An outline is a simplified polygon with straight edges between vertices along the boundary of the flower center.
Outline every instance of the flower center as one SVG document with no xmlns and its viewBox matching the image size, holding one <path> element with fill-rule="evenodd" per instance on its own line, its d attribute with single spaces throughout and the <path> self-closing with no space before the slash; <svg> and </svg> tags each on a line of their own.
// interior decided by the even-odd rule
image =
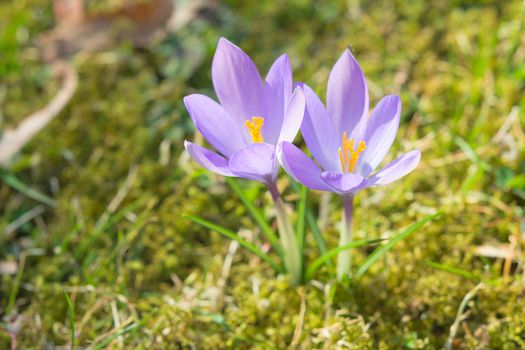
<svg viewBox="0 0 525 350">
<path fill-rule="evenodd" d="M 345 131 L 342 137 L 342 141 L 341 146 L 338 150 L 339 157 L 341 166 L 343 172 L 347 172 L 349 173 L 353 172 L 357 164 L 360 153 L 366 149 L 366 144 L 364 141 L 360 141 L 356 149 L 354 149 L 355 141 L 354 139 L 348 139 Z"/>
<path fill-rule="evenodd" d="M 263 118 L 259 116 L 253 116 L 250 122 L 250 120 L 246 120 L 245 125 L 252 139 L 253 144 L 254 143 L 264 143 L 264 140 L 262 135 L 261 128 L 263 126 L 264 122 L 264 118 Z"/>
</svg>

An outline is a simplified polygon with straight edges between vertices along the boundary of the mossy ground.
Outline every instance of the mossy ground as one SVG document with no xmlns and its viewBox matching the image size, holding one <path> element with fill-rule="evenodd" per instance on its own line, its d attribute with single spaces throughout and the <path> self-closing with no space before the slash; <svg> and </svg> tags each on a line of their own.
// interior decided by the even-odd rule
<svg viewBox="0 0 525 350">
<path fill-rule="evenodd" d="M 18 261 L 18 275 L 0 275 L 0 315 L 4 316 L 3 329 L 9 328 L 7 314 L 16 314 L 21 322 L 17 340 L 20 349 L 54 348 L 70 342 L 70 322 L 64 290 L 74 302 L 76 345 L 96 348 L 201 349 L 236 348 L 282 349 L 292 345 L 304 349 L 440 349 L 445 345 L 462 300 L 480 281 L 484 285 L 468 303 L 452 345 L 454 349 L 524 349 L 525 341 L 525 276 L 523 267 L 525 168 L 525 55 L 524 6 L 522 1 L 266 1 L 254 2 L 230 0 L 220 4 L 214 18 L 198 20 L 154 46 L 149 54 L 132 50 L 127 44 L 105 53 L 72 59 L 81 76 L 78 90 L 66 109 L 22 151 L 8 173 L 56 200 L 56 207 L 45 206 L 45 213 L 6 237 L 4 228 L 40 203 L 2 183 L 0 187 L 0 261 Z M 354 226 L 357 238 L 376 238 L 388 235 L 439 209 L 445 214 L 400 243 L 362 277 L 349 285 L 335 285 L 326 270 L 318 271 L 313 282 L 294 289 L 264 263 L 227 240 L 183 218 L 182 214 L 196 214 L 238 231 L 261 246 L 260 233 L 240 201 L 222 178 L 201 170 L 183 151 L 183 139 L 192 139 L 195 132 L 181 101 L 184 95 L 197 91 L 211 94 L 210 63 L 219 36 L 226 36 L 247 51 L 264 72 L 276 56 L 286 51 L 291 57 L 295 80 L 307 82 L 323 96 L 329 69 L 345 47 L 351 46 L 368 79 L 372 105 L 388 92 L 403 96 L 402 124 L 389 157 L 418 146 L 424 154 L 418 170 L 391 186 L 359 193 Z M 45 104 L 57 90 L 48 69 L 36 60 L 30 41 L 52 26 L 51 8 L 46 0 L 0 1 L 0 85 L 2 129 Z M 475 246 L 510 242 L 516 247 L 517 261 L 507 274 L 504 261 L 476 256 Z M 330 202 L 329 221 L 323 232 L 330 246 L 336 246 L 340 204 L 335 196 Z M 273 222 L 270 201 L 258 184 L 240 182 L 247 193 Z M 292 207 L 297 198 L 283 173 L 280 185 Z M 317 256 L 314 240 L 308 232 L 306 253 L 309 261 Z M 355 250 L 356 267 L 371 252 L 370 247 Z M 119 3 L 92 2 L 93 10 L 104 11 Z M 0 332 L 0 348 L 8 348 L 11 341 L 7 332 Z M 317 209 L 320 194 L 310 193 L 311 204 Z"/>
</svg>

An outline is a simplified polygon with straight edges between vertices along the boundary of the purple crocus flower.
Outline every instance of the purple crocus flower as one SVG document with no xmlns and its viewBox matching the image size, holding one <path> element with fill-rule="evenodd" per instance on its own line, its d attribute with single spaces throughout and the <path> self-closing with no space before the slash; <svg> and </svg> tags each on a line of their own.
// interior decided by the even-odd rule
<svg viewBox="0 0 525 350">
<path fill-rule="evenodd" d="M 292 284 L 300 283 L 302 272 L 301 253 L 298 248 L 298 243 L 275 182 L 280 167 L 276 155 L 276 145 L 281 142 L 292 142 L 299 130 L 303 119 L 305 107 L 305 100 L 302 90 L 299 86 L 293 92 L 293 84 L 291 67 L 287 54 L 281 56 L 273 63 L 264 82 L 251 58 L 238 47 L 221 37 L 212 64 L 212 77 L 214 88 L 220 104 L 206 96 L 198 94 L 186 96 L 183 101 L 196 127 L 211 145 L 217 149 L 217 153 L 185 140 L 186 149 L 193 159 L 212 172 L 226 176 L 239 177 L 258 181 L 266 184 L 271 193 L 275 204 L 281 243 L 284 252 L 283 259 L 287 270 L 290 274 Z"/>
<path fill-rule="evenodd" d="M 420 150 L 414 150 L 399 157 L 377 172 L 373 173 L 388 152 L 395 138 L 400 120 L 401 102 L 398 96 L 390 95 L 383 98 L 369 116 L 369 102 L 367 86 L 364 75 L 357 62 L 349 50 L 345 50 L 330 73 L 327 89 L 327 109 L 317 95 L 307 85 L 301 84 L 306 100 L 306 110 L 301 130 L 308 148 L 320 167 L 297 147 L 285 141 L 279 145 L 278 155 L 283 168 L 293 177 L 304 185 L 315 190 L 330 191 L 342 195 L 344 200 L 344 222 L 340 245 L 348 244 L 351 240 L 351 224 L 353 197 L 356 192 L 368 187 L 386 185 L 411 172 L 420 162 Z M 351 258 L 347 257 L 347 262 L 339 261 L 338 274 L 341 279 L 349 270 Z M 342 253 L 338 258 L 345 260 L 348 253 Z"/>
<path fill-rule="evenodd" d="M 301 88 L 293 89 L 292 72 L 288 57 L 285 53 L 275 61 L 263 82 L 255 65 L 248 55 L 235 45 L 222 37 L 219 41 L 212 65 L 212 77 L 214 88 L 220 104 L 208 97 L 200 94 L 189 95 L 184 98 L 185 105 L 196 127 L 211 145 L 217 149 L 219 154 L 185 140 L 185 147 L 191 157 L 201 165 L 211 171 L 221 175 L 245 178 L 265 183 L 275 196 L 275 181 L 279 168 L 279 164 L 275 155 L 276 145 L 283 141 L 292 142 L 299 130 L 303 118 L 305 106 L 304 96 Z"/>
<path fill-rule="evenodd" d="M 390 183 L 409 173 L 418 165 L 420 158 L 420 150 L 414 150 L 401 156 L 376 173 L 371 175 L 386 155 L 395 138 L 400 120 L 401 106 L 400 97 L 393 95 L 385 96 L 378 104 L 369 118 L 369 105 L 368 92 L 365 77 L 357 62 L 349 50 L 345 50 L 331 71 L 328 82 L 327 97 L 327 109 L 308 85 L 302 84 L 306 102 L 306 111 L 301 130 L 308 148 L 322 169 L 299 149 L 287 141 L 281 144 L 279 153 L 284 169 L 297 180 L 311 189 L 334 192 L 342 195 L 355 193 L 367 187 L 385 185 Z"/>
</svg>

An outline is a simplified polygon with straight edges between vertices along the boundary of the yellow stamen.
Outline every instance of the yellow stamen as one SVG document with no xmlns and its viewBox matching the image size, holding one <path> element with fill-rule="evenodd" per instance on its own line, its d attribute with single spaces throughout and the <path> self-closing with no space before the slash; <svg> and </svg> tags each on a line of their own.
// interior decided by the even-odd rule
<svg viewBox="0 0 525 350">
<path fill-rule="evenodd" d="M 264 123 L 264 118 L 263 118 L 259 116 L 253 116 L 251 120 L 252 121 L 246 120 L 245 125 L 246 126 L 251 137 L 253 143 L 264 143 L 264 140 L 262 134 L 261 129 Z"/>
<path fill-rule="evenodd" d="M 341 166 L 343 172 L 348 172 L 350 173 L 354 171 L 360 154 L 366 149 L 366 144 L 364 141 L 360 141 L 358 145 L 357 149 L 354 149 L 355 144 L 355 140 L 346 138 L 348 133 L 344 132 L 342 138 L 341 146 L 338 150 L 339 158 Z"/>
<path fill-rule="evenodd" d="M 366 149 L 366 145 L 364 141 L 360 141 L 357 150 L 355 150 L 352 154 L 351 163 L 350 161 L 349 170 L 351 172 L 353 172 L 356 166 L 359 156 L 359 154 L 365 150 Z"/>
<path fill-rule="evenodd" d="M 345 172 L 345 163 L 347 162 L 345 162 L 342 150 L 341 146 L 340 148 L 339 146 L 338 150 L 340 162 L 342 169 L 343 172 Z"/>
</svg>

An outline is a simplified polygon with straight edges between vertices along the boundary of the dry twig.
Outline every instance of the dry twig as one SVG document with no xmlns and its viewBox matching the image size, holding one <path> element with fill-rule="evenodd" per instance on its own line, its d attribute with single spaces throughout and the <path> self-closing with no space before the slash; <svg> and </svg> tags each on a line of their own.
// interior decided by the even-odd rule
<svg viewBox="0 0 525 350">
<path fill-rule="evenodd" d="M 467 318 L 468 314 L 465 310 L 470 300 L 472 300 L 480 289 L 484 287 L 484 283 L 479 283 L 471 290 L 466 294 L 461 303 L 457 313 L 456 318 L 454 322 L 450 328 L 450 332 L 446 344 L 446 350 L 453 350 L 453 342 L 456 336 L 459 327 L 462 322 Z"/>
<path fill-rule="evenodd" d="M 14 155 L 21 149 L 40 131 L 62 110 L 72 97 L 76 89 L 78 78 L 75 69 L 70 65 L 61 61 L 54 64 L 55 74 L 61 83 L 60 90 L 47 106 L 25 118 L 15 129 L 8 129 L 0 136 L 0 164 L 5 166 Z"/>
<path fill-rule="evenodd" d="M 299 344 L 300 338 L 302 333 L 305 316 L 306 310 L 306 301 L 305 292 L 303 288 L 299 288 L 298 292 L 299 292 L 301 299 L 300 310 L 298 319 L 291 344 L 290 343 L 290 348 L 293 349 L 297 348 Z"/>
</svg>

